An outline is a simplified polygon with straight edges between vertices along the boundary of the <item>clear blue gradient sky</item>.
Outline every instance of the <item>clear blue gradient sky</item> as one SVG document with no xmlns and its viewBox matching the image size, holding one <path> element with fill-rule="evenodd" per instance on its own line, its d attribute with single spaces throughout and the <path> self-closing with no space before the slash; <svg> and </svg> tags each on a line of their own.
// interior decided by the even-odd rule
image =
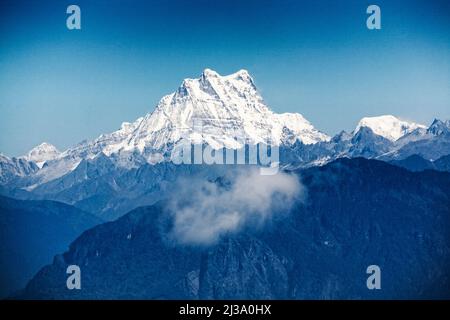
<svg viewBox="0 0 450 320">
<path fill-rule="evenodd" d="M 245 67 L 250 72 L 267 103 L 276 112 L 300 112 L 319 129 L 333 135 L 342 129 L 351 131 L 362 116 L 390 114 L 428 124 L 435 118 L 450 119 L 450 1 L 405 0 L 347 1 L 318 0 L 302 1 L 229 0 L 101 1 L 43 1 L 1 0 L 0 8 L 0 152 L 12 156 L 20 155 L 43 141 L 52 143 L 62 150 L 81 141 L 118 129 L 122 121 L 131 121 L 152 111 L 161 97 L 176 90 L 184 78 L 198 76 L 206 66 L 226 75 Z M 372 32 L 366 28 L 366 9 L 369 4 L 379 4 L 382 15 L 382 30 Z M 66 7 L 71 4 L 80 5 L 82 15 L 82 30 L 69 31 L 66 27 Z"/>
</svg>

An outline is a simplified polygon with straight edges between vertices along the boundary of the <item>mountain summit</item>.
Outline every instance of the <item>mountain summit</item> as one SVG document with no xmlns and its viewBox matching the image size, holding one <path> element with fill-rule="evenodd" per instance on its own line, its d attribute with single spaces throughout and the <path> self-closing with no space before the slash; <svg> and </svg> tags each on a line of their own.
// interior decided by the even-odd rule
<svg viewBox="0 0 450 320">
<path fill-rule="evenodd" d="M 433 123 L 431 125 L 428 129 L 427 131 L 432 134 L 437 135 L 450 134 L 450 120 L 443 121 L 438 119 L 434 119 Z"/>
<path fill-rule="evenodd" d="M 118 131 L 101 135 L 96 139 L 82 142 L 60 153 L 50 144 L 45 143 L 35 148 L 25 157 L 16 158 L 0 157 L 0 183 L 9 192 L 23 191 L 39 194 L 58 194 L 51 198 L 70 203 L 84 201 L 82 208 L 88 211 L 105 210 L 116 206 L 108 201 L 117 199 L 117 195 L 132 185 L 143 192 L 153 190 L 150 185 L 134 186 L 134 177 L 130 172 L 134 170 L 149 171 L 149 179 L 158 179 L 160 169 L 164 171 L 169 166 L 172 152 L 178 144 L 206 144 L 214 148 L 240 149 L 245 145 L 255 145 L 261 143 L 280 146 L 280 163 L 290 168 L 297 168 L 322 165 L 335 159 L 345 157 L 356 157 L 375 158 L 387 161 L 404 159 L 412 155 L 418 155 L 427 160 L 435 160 L 450 153 L 450 121 L 435 120 L 429 128 L 417 123 L 401 120 L 391 115 L 362 118 L 352 133 L 341 133 L 332 138 L 317 130 L 300 113 L 274 113 L 264 101 L 251 76 L 245 69 L 223 76 L 211 69 L 205 69 L 198 78 L 183 80 L 176 91 L 163 97 L 156 106 L 154 111 L 130 123 L 124 122 Z M 90 201 L 93 191 L 103 202 Z M 122 178 L 130 183 L 118 183 L 122 174 L 131 176 Z M 106 190 L 117 192 L 112 198 Z M 93 209 L 90 203 L 103 204 Z M 104 182 L 103 190 L 98 186 Z"/>
<path fill-rule="evenodd" d="M 356 133 L 360 131 L 361 128 L 366 127 L 371 129 L 374 133 L 383 137 L 391 141 L 395 141 L 407 134 L 419 128 L 425 129 L 427 128 L 423 125 L 412 122 L 404 121 L 397 118 L 391 115 L 381 115 L 383 116 L 369 117 L 365 117 L 360 120 L 354 132 Z"/>
<path fill-rule="evenodd" d="M 245 69 L 223 77 L 211 69 L 205 69 L 198 79 L 184 79 L 176 91 L 163 97 L 156 106 L 155 110 L 131 123 L 123 123 L 119 130 L 109 134 L 104 134 L 92 141 L 85 141 L 59 154 L 57 175 L 63 175 L 77 166 L 81 160 L 94 158 L 102 153 L 117 160 L 120 166 L 134 166 L 134 159 L 138 156 L 143 161 L 154 163 L 162 161 L 173 145 L 183 140 L 195 144 L 207 144 L 216 149 L 223 148 L 237 149 L 246 144 L 268 143 L 274 145 L 285 144 L 289 145 L 299 141 L 306 145 L 329 140 L 328 136 L 314 128 L 312 124 L 301 115 L 297 113 L 276 114 L 269 109 L 257 89 L 251 76 Z M 51 179 L 56 178 L 54 169 L 51 174 Z M 46 169 L 39 174 L 47 177 Z"/>
<path fill-rule="evenodd" d="M 43 167 L 42 166 L 46 161 L 56 159 L 60 153 L 56 147 L 51 144 L 44 142 L 37 146 L 32 149 L 24 158 L 29 161 L 34 161 L 39 167 Z"/>
<path fill-rule="evenodd" d="M 328 140 L 328 136 L 318 131 L 305 119 L 299 114 L 275 114 L 268 107 L 257 90 L 253 80 L 246 70 L 242 70 L 227 76 L 222 76 L 210 69 L 205 69 L 199 79 L 185 79 L 177 91 L 162 98 L 153 113 L 147 115 L 139 123 L 124 148 L 142 150 L 146 147 L 150 147 L 154 149 L 161 149 L 168 143 L 175 143 L 183 137 L 193 143 L 206 143 L 215 148 L 241 148 L 244 143 L 255 144 L 262 142 L 278 145 L 282 143 L 293 142 L 299 140 L 305 144 Z"/>
</svg>

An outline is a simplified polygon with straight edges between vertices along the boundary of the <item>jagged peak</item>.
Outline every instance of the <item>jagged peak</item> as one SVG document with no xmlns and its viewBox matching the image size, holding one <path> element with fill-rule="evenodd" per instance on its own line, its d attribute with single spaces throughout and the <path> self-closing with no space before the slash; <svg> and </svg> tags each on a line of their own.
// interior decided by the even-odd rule
<svg viewBox="0 0 450 320">
<path fill-rule="evenodd" d="M 252 80 L 252 78 L 249 72 L 245 69 L 242 69 L 228 76 L 230 78 L 245 80 L 249 79 Z"/>
<path fill-rule="evenodd" d="M 218 73 L 218 72 L 214 70 L 209 68 L 205 68 L 202 73 L 200 77 L 196 79 L 194 78 L 188 78 L 184 79 L 180 87 L 181 88 L 186 88 L 191 87 L 194 82 L 208 83 L 212 81 L 217 82 L 217 81 L 222 82 L 233 80 L 237 80 L 246 82 L 254 86 L 253 79 L 250 74 L 246 69 L 241 69 L 236 72 L 232 73 L 228 75 L 222 75 Z"/>
<path fill-rule="evenodd" d="M 44 143 L 39 144 L 29 151 L 28 155 L 30 155 L 40 153 L 49 153 L 47 152 L 56 153 L 60 153 L 60 151 L 53 145 L 47 142 L 42 142 Z"/>
<path fill-rule="evenodd" d="M 450 120 L 445 120 L 445 121 L 435 118 L 430 126 L 430 127 L 434 126 L 441 125 L 449 127 L 450 125 Z"/>
<path fill-rule="evenodd" d="M 56 149 L 56 147 L 52 144 L 47 142 L 43 142 L 40 144 L 33 148 L 35 149 L 42 148 L 40 149 L 45 148 L 52 148 Z"/>
<path fill-rule="evenodd" d="M 332 136 L 332 141 L 336 143 L 338 142 L 351 140 L 352 136 L 351 133 L 346 132 L 345 130 L 341 130 L 340 132 L 333 137 Z"/>
<path fill-rule="evenodd" d="M 220 77 L 220 75 L 215 71 L 211 69 L 207 68 L 206 67 L 203 71 L 201 76 L 206 78 L 209 77 Z"/>
<path fill-rule="evenodd" d="M 29 151 L 28 154 L 22 157 L 28 161 L 33 161 L 39 164 L 41 164 L 44 162 L 48 160 L 52 160 L 59 156 L 61 153 L 55 146 L 47 142 L 43 142 Z"/>
<path fill-rule="evenodd" d="M 201 76 L 204 77 L 212 77 L 231 78 L 241 78 L 239 77 L 247 78 L 251 78 L 250 74 L 249 74 L 248 70 L 244 69 L 241 69 L 235 72 L 228 75 L 223 75 L 225 76 L 220 75 L 217 71 L 214 70 L 209 68 L 205 68 L 203 71 Z"/>
<path fill-rule="evenodd" d="M 428 132 L 433 134 L 435 135 L 439 135 L 443 133 L 446 133 L 450 132 L 450 120 L 447 120 L 443 121 L 439 119 L 435 118 L 430 126 L 427 130 Z"/>
</svg>

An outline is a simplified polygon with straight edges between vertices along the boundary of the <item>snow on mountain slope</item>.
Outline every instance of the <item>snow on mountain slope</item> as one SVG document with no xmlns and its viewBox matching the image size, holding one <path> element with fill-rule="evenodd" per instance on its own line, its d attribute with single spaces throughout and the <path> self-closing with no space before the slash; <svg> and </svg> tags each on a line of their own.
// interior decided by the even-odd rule
<svg viewBox="0 0 450 320">
<path fill-rule="evenodd" d="M 403 136 L 419 128 L 427 129 L 424 125 L 423 125 L 412 122 L 404 121 L 397 118 L 391 115 L 381 115 L 383 116 L 371 117 L 365 117 L 360 120 L 354 132 L 356 133 L 363 127 L 367 127 L 371 129 L 374 133 L 392 141 L 396 141 Z"/>
<path fill-rule="evenodd" d="M 10 158 L 0 153 L 0 185 L 5 184 L 13 180 L 18 177 L 24 177 L 32 174 L 39 169 L 35 163 L 22 158 Z"/>
<path fill-rule="evenodd" d="M 60 153 L 56 147 L 48 143 L 45 142 L 33 148 L 28 154 L 23 157 L 24 158 L 29 161 L 34 161 L 37 165 L 40 169 L 41 168 L 43 164 L 47 161 L 56 159 Z"/>
<path fill-rule="evenodd" d="M 153 112 L 130 123 L 123 123 L 119 130 L 109 134 L 104 134 L 91 141 L 84 141 L 58 155 L 53 159 L 47 162 L 49 166 L 38 173 L 40 183 L 54 179 L 72 170 L 84 159 L 92 159 L 102 153 L 114 159 L 117 165 L 130 168 L 140 166 L 142 162 L 155 163 L 162 161 L 173 145 L 181 141 L 196 144 L 205 143 L 216 149 L 224 147 L 233 149 L 240 148 L 245 144 L 267 143 L 272 145 L 291 144 L 298 140 L 305 144 L 312 144 L 330 139 L 327 135 L 317 130 L 302 115 L 292 113 L 276 114 L 269 109 L 258 92 L 253 80 L 245 69 L 227 76 L 222 76 L 210 69 L 205 69 L 199 79 L 185 79 L 177 91 L 162 98 Z"/>
<path fill-rule="evenodd" d="M 324 163 L 340 157 L 354 157 L 358 156 L 388 160 L 404 158 L 413 154 L 419 154 L 426 159 L 436 159 L 450 150 L 450 122 L 437 120 L 428 128 L 419 124 L 401 120 L 391 115 L 362 118 L 351 134 L 343 133 L 339 134 L 332 139 L 318 130 L 299 113 L 276 114 L 269 109 L 257 89 L 252 78 L 245 69 L 223 77 L 211 69 L 205 69 L 198 79 L 185 79 L 176 91 L 163 97 L 156 106 L 155 110 L 131 123 L 124 122 L 119 130 L 108 134 L 104 134 L 93 140 L 84 141 L 60 153 L 52 146 L 45 143 L 33 149 L 28 155 L 21 159 L 25 162 L 38 163 L 38 170 L 29 170 L 30 174 L 17 173 L 17 166 L 9 161 L 3 161 L 3 184 L 15 177 L 27 176 L 16 186 L 31 191 L 43 184 L 63 176 L 77 168 L 85 160 L 94 160 L 105 156 L 110 159 L 113 167 L 125 169 L 137 169 L 146 164 L 155 164 L 168 160 L 173 149 L 178 143 L 207 144 L 216 149 L 224 147 L 231 149 L 241 148 L 245 144 L 265 143 L 283 146 L 282 157 L 286 163 L 297 162 L 304 166 Z"/>
<path fill-rule="evenodd" d="M 450 154 L 450 120 L 443 121 L 436 118 L 429 127 L 425 129 L 421 127 L 415 129 L 397 140 L 392 149 L 388 152 L 377 157 L 382 160 L 397 160 L 404 159 L 413 155 L 419 155 L 425 159 L 433 161 L 443 156 Z"/>
<path fill-rule="evenodd" d="M 245 143 L 254 144 L 262 142 L 279 145 L 286 142 L 284 138 L 293 142 L 298 139 L 306 144 L 310 144 L 329 139 L 326 135 L 317 130 L 299 114 L 275 114 L 266 106 L 247 71 L 242 70 L 227 76 L 222 76 L 212 70 L 206 68 L 199 79 L 185 79 L 177 91 L 162 98 L 153 113 L 147 115 L 138 123 L 131 125 L 135 129 L 125 142 L 109 146 L 104 152 L 108 154 L 124 150 L 137 150 L 142 153 L 145 148 L 161 150 L 168 144 L 177 142 L 183 138 L 193 143 L 206 143 L 215 148 L 240 148 Z M 288 137 L 284 136 L 286 130 L 290 133 Z"/>
<path fill-rule="evenodd" d="M 307 145 L 314 144 L 320 142 L 329 141 L 330 137 L 314 128 L 313 125 L 300 114 L 296 113 L 284 113 L 282 114 L 274 114 L 274 122 L 278 125 L 278 129 L 282 129 L 282 134 L 280 139 L 281 143 L 286 144 L 293 144 L 298 140 Z"/>
<path fill-rule="evenodd" d="M 435 118 L 433 122 L 427 130 L 427 133 L 435 135 L 435 136 L 448 135 L 450 134 L 450 120 L 443 121 Z"/>
</svg>

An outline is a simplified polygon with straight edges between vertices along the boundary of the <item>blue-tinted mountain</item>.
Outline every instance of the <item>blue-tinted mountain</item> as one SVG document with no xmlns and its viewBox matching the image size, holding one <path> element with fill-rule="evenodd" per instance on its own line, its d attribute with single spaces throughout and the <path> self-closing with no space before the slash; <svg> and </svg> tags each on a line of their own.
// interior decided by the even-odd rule
<svg viewBox="0 0 450 320">
<path fill-rule="evenodd" d="M 401 167 L 405 168 L 411 171 L 423 171 L 429 169 L 433 169 L 435 168 L 432 161 L 427 160 L 418 155 L 413 155 L 401 160 L 393 160 L 389 162 L 392 164 Z"/>
<path fill-rule="evenodd" d="M 10 158 L 5 156 L 0 153 L 0 185 L 6 185 L 11 182 L 30 175 L 38 171 L 39 167 L 32 161 L 28 161 L 27 159 L 19 158 L 14 158 L 16 157 Z"/>
<path fill-rule="evenodd" d="M 45 199 L 64 202 L 108 220 L 112 220 L 140 206 L 150 205 L 164 198 L 166 189 L 177 176 L 193 170 L 188 166 L 176 166 L 171 161 L 172 152 L 182 145 L 207 145 L 213 148 L 242 149 L 246 146 L 262 143 L 280 146 L 280 163 L 285 169 L 304 168 L 325 164 L 341 157 L 362 157 L 387 161 L 398 161 L 417 155 L 428 161 L 433 161 L 450 153 L 450 121 L 435 119 L 429 127 L 389 115 L 362 118 L 351 133 L 342 132 L 332 137 L 318 130 L 299 113 L 274 113 L 263 99 L 249 73 L 243 69 L 226 77 L 206 68 L 199 78 L 184 80 L 175 92 L 163 97 L 152 111 L 130 123 L 124 122 L 115 132 L 102 134 L 96 139 L 83 141 L 61 152 L 49 143 L 44 143 L 34 148 L 27 154 L 18 158 L 9 158 L 0 154 L 0 194 L 18 199 L 39 200 Z"/>
<path fill-rule="evenodd" d="M 380 299 L 450 298 L 450 173 L 433 171 L 413 172 L 380 161 L 356 158 L 337 160 L 326 165 L 292 172 L 300 178 L 307 191 L 306 199 L 297 202 L 289 212 L 272 212 L 272 219 L 260 228 L 248 227 L 240 232 L 223 236 L 217 244 L 197 246 L 176 244 L 169 236 L 173 219 L 164 202 L 136 209 L 115 221 L 99 225 L 85 232 L 71 244 L 69 251 L 55 257 L 53 264 L 43 267 L 17 298 L 52 299 L 142 298 L 147 299 L 257 299 L 263 298 L 292 299 Z M 80 265 L 82 290 L 71 290 L 66 289 L 66 267 L 71 264 Z M 368 290 L 366 286 L 366 267 L 374 264 L 381 267 L 381 290 Z"/>
<path fill-rule="evenodd" d="M 411 171 L 417 171 L 432 170 L 445 171 L 450 172 L 450 155 L 440 157 L 440 158 L 434 161 L 427 160 L 418 155 L 413 155 L 401 160 L 393 160 L 389 162 L 394 165 L 405 168 Z"/>
<path fill-rule="evenodd" d="M 0 279 L 0 297 L 5 297 L 22 288 L 40 268 L 52 261 L 54 255 L 67 249 L 69 244 L 84 231 L 102 222 L 99 218 L 68 205 L 52 201 L 22 201 L 0 196 L 0 268 L 1 272 Z"/>
<path fill-rule="evenodd" d="M 450 172 L 450 153 L 449 155 L 443 156 L 436 160 L 434 163 L 435 168 L 436 168 L 441 171 L 446 171 Z"/>
</svg>

